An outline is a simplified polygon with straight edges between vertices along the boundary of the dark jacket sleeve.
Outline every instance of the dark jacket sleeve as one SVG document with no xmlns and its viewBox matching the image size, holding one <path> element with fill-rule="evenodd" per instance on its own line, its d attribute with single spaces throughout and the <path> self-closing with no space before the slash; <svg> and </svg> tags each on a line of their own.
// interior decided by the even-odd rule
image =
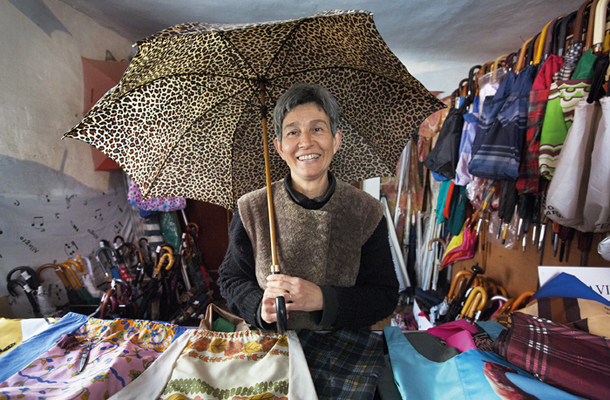
<svg viewBox="0 0 610 400">
<path fill-rule="evenodd" d="M 370 326 L 390 315 L 395 309 L 399 296 L 399 285 L 394 266 L 389 243 L 387 222 L 384 216 L 372 235 L 362 247 L 360 267 L 355 286 L 349 287 L 326 286 L 322 288 L 324 295 L 325 307 L 322 324 L 331 324 L 337 328 L 346 327 L 354 328 Z M 333 301 L 326 301 L 332 297 Z M 326 308 L 328 303 L 331 308 Z"/>
<path fill-rule="evenodd" d="M 257 324 L 257 315 L 264 291 L 258 284 L 255 273 L 255 264 L 252 245 L 242 222 L 238 211 L 236 211 L 232 219 L 229 230 L 229 245 L 223 261 L 218 270 L 219 276 L 217 283 L 222 297 L 226 300 L 230 311 L 246 320 L 249 324 L 260 327 L 260 320 Z"/>
</svg>

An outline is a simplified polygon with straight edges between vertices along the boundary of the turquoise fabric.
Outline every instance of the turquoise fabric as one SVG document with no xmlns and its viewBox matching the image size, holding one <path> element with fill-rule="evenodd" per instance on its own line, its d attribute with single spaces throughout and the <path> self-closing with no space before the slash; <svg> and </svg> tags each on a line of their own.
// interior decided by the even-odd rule
<svg viewBox="0 0 610 400">
<path fill-rule="evenodd" d="M 416 350 L 398 327 L 385 327 L 384 332 L 395 382 L 403 399 L 450 400 L 483 399 L 488 400 L 510 398 L 531 398 L 561 400 L 575 399 L 579 398 L 554 387 L 539 381 L 533 376 L 514 366 L 496 354 L 475 349 L 466 351 L 444 362 L 429 361 Z"/>
</svg>

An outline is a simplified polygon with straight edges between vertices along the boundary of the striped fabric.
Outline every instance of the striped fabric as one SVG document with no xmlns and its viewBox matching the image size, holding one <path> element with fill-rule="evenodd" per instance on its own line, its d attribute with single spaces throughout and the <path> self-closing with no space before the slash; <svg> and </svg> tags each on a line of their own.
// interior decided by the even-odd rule
<svg viewBox="0 0 610 400">
<path fill-rule="evenodd" d="M 540 140 L 540 151 L 539 162 L 541 175 L 547 179 L 551 180 L 555 170 L 560 153 L 568 131 L 574 120 L 574 110 L 579 101 L 587 98 L 591 84 L 590 80 L 570 80 L 554 82 L 551 86 L 542 128 Z"/>
<path fill-rule="evenodd" d="M 564 65 L 555 73 L 554 80 L 556 81 L 563 80 L 567 80 L 571 79 L 573 71 L 574 71 L 581 56 L 584 45 L 584 42 L 576 42 L 571 45 L 563 56 L 564 60 Z"/>
<path fill-rule="evenodd" d="M 610 386 L 607 382 L 610 378 L 610 339 L 570 328 L 564 325 L 545 319 L 517 312 L 511 315 L 511 324 L 510 329 L 502 332 L 494 343 L 494 351 L 514 365 L 523 369 L 535 375 L 542 381 L 576 395 L 589 399 L 610 399 Z"/>
<path fill-rule="evenodd" d="M 477 133 L 472 148 L 472 158 L 468 166 L 470 173 L 481 178 L 517 180 L 519 173 L 519 166 L 526 133 L 528 112 L 529 96 L 533 83 L 536 70 L 534 66 L 530 65 L 520 72 L 511 86 L 504 84 L 511 81 L 513 73 L 511 72 L 507 75 L 493 100 L 499 97 L 498 104 L 501 108 L 493 119 L 493 112 L 487 112 L 486 108 L 488 99 L 484 103 L 479 124 L 477 128 Z M 507 99 L 501 104 L 504 97 Z"/>
<path fill-rule="evenodd" d="M 563 65 L 563 59 L 555 55 L 551 55 L 541 68 L 533 84 L 532 89 L 529 95 L 529 103 L 527 123 L 526 140 L 520 167 L 519 177 L 516 183 L 517 190 L 520 195 L 529 193 L 536 194 L 540 193 L 540 170 L 539 165 L 540 143 L 540 134 L 543 125 L 549 93 L 549 89 L 553 81 L 552 77 Z"/>
<path fill-rule="evenodd" d="M 316 390 L 319 399 L 337 400 L 342 399 L 374 399 L 375 389 L 385 363 L 383 353 L 383 339 L 381 335 L 371 331 L 341 329 L 336 331 L 325 333 L 303 330 L 299 332 L 299 336 Z"/>
</svg>

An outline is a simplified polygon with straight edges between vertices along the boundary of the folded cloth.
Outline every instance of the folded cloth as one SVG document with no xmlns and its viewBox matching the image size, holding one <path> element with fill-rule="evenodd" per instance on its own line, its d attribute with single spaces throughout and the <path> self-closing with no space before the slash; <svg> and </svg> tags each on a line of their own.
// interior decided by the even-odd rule
<svg viewBox="0 0 610 400">
<path fill-rule="evenodd" d="M 610 386 L 607 382 L 610 378 L 610 339 L 573 329 L 546 319 L 532 316 L 519 312 L 515 312 L 510 315 L 510 328 L 500 334 L 494 343 L 494 351 L 511 363 L 537 376 L 541 381 L 576 395 L 590 399 L 610 399 Z"/>
<path fill-rule="evenodd" d="M 472 349 L 449 358 L 431 360 L 423 353 L 426 349 L 413 343 L 412 338 L 417 336 L 412 333 L 403 334 L 397 327 L 385 327 L 384 332 L 395 382 L 403 399 L 446 400 L 486 399 L 551 399 L 556 400 L 571 399 L 576 400 L 576 396 L 539 381 L 532 375 L 514 366 L 495 353 Z M 449 351 L 457 349 L 450 347 L 444 347 Z M 415 334 L 429 335 L 426 331 Z"/>
<path fill-rule="evenodd" d="M 479 332 L 478 328 L 464 319 L 448 322 L 431 328 L 426 331 L 431 334 L 444 339 L 447 345 L 457 348 L 462 352 L 477 348 L 473 339 L 473 335 L 478 334 Z"/>
<path fill-rule="evenodd" d="M 65 399 L 86 398 L 90 400 L 105 399 L 123 388 L 149 367 L 170 345 L 174 339 L 185 332 L 187 328 L 159 322 L 122 319 L 108 320 L 89 318 L 84 324 L 36 359 L 0 384 L 0 398 L 47 399 Z"/>
<path fill-rule="evenodd" d="M 4 382 L 10 377 L 24 368 L 34 360 L 55 346 L 57 340 L 63 335 L 74 331 L 86 323 L 88 319 L 88 316 L 70 312 L 48 328 L 24 341 L 23 343 L 4 355 L 0 356 L 0 365 L 3 365 L 0 369 L 0 382 Z"/>
</svg>

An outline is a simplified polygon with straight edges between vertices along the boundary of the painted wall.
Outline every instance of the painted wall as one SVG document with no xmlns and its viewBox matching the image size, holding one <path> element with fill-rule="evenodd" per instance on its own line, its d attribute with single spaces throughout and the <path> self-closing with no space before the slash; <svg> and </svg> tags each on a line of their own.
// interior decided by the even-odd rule
<svg viewBox="0 0 610 400">
<path fill-rule="evenodd" d="M 0 153 L 4 163 L 11 163 L 10 171 L 3 167 L 0 188 L 1 193 L 11 192 L 39 194 L 46 183 L 40 179 L 16 183 L 11 175 L 19 169 L 19 161 L 30 161 L 72 178 L 88 189 L 99 191 L 107 191 L 111 180 L 111 173 L 93 171 L 89 145 L 75 140 L 60 140 L 62 135 L 83 117 L 84 91 L 81 57 L 103 60 L 108 49 L 117 60 L 130 58 L 132 50 L 131 43 L 58 0 L 0 0 L 0 88 Z M 73 189 L 54 182 L 45 194 L 60 195 Z M 4 158 L 15 159 L 11 162 Z"/>
<path fill-rule="evenodd" d="M 63 261 L 77 252 L 89 257 L 103 237 L 111 241 L 116 234 L 129 235 L 135 220 L 126 200 L 125 182 L 121 171 L 94 171 L 90 145 L 71 139 L 61 140 L 62 135 L 83 118 L 84 84 L 81 57 L 104 60 L 108 49 L 117 60 L 128 60 L 132 53 L 131 42 L 102 26 L 59 0 L 0 0 L 0 275 L 2 283 L 8 271 L 18 266 L 37 267 L 45 263 Z M 0 297 L 7 293 L 5 283 L 0 285 Z"/>
</svg>

